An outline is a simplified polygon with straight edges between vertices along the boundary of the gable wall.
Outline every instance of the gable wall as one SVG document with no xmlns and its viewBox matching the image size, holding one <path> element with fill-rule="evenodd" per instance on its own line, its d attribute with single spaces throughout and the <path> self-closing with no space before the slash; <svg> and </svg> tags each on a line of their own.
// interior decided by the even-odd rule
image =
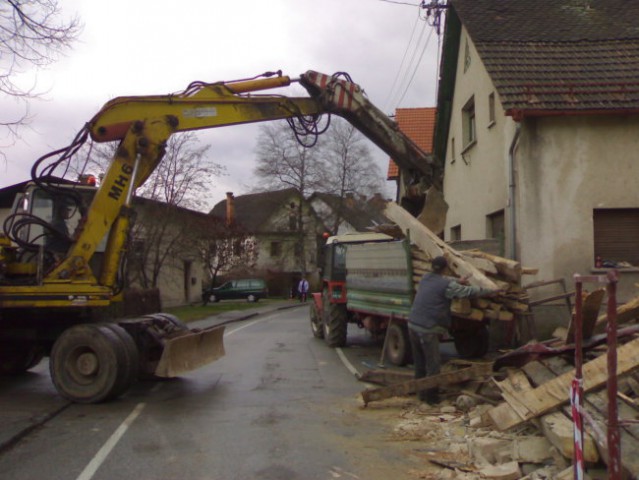
<svg viewBox="0 0 639 480">
<path fill-rule="evenodd" d="M 515 129 L 515 125 L 511 118 L 504 115 L 497 94 L 485 68 L 481 62 L 466 30 L 462 28 L 454 97 L 452 107 L 450 128 L 447 141 L 446 160 L 444 184 L 444 194 L 449 207 L 445 232 L 445 239 L 450 241 L 450 228 L 461 224 L 462 240 L 486 239 L 486 215 L 507 208 L 508 190 L 508 151 Z M 473 95 L 475 107 L 476 144 L 464 150 L 463 145 L 462 109 Z M 489 125 L 489 107 L 488 98 L 490 93 L 495 93 L 495 124 Z M 467 43 L 471 61 L 468 69 L 464 72 L 465 53 Z M 455 153 L 454 158 L 451 145 L 455 138 Z"/>
<path fill-rule="evenodd" d="M 547 279 L 563 277 L 572 285 L 572 273 L 590 275 L 594 264 L 594 249 L 592 213 L 594 208 L 639 208 L 639 192 L 637 188 L 637 153 L 639 149 L 639 116 L 587 116 L 567 117 L 528 119 L 524 120 L 516 158 L 517 172 L 518 240 L 522 263 L 540 268 L 539 277 Z M 626 299 L 637 294 L 633 284 L 639 280 L 639 274 L 621 271 L 620 296 Z"/>
</svg>

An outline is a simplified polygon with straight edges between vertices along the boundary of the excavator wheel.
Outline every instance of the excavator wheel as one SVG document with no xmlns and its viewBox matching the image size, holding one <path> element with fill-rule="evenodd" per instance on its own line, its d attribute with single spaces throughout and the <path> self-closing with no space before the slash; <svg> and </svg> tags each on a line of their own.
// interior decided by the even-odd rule
<svg viewBox="0 0 639 480">
<path fill-rule="evenodd" d="M 324 339 L 327 345 L 334 348 L 345 346 L 347 337 L 347 313 L 346 306 L 342 304 L 336 304 L 330 302 L 327 290 L 324 290 L 323 301 L 325 306 L 323 323 Z"/>
<path fill-rule="evenodd" d="M 128 390 L 132 384 L 136 382 L 138 378 L 140 369 L 140 357 L 138 349 L 133 339 L 125 329 L 117 324 L 113 323 L 105 323 L 100 326 L 106 328 L 116 334 L 124 349 L 125 356 L 124 356 L 122 380 L 120 387 L 121 392 L 114 392 L 116 397 Z"/>
<path fill-rule="evenodd" d="M 412 362 L 412 354 L 408 330 L 406 326 L 395 323 L 392 323 L 388 328 L 386 335 L 388 336 L 387 341 L 386 357 L 392 365 L 403 366 Z"/>
<path fill-rule="evenodd" d="M 101 325 L 87 324 L 80 324 L 72 327 L 63 332 L 54 344 L 50 356 L 50 371 L 53 382 L 58 392 L 68 400 L 78 403 L 97 403 L 115 398 L 125 389 L 127 365 L 126 347 L 114 331 Z"/>
<path fill-rule="evenodd" d="M 5 376 L 21 374 L 36 366 L 40 362 L 44 356 L 44 350 L 36 345 L 21 342 L 8 344 L 4 343 L 0 343 L 0 375 Z"/>
<path fill-rule="evenodd" d="M 310 307 L 310 323 L 312 332 L 314 337 L 320 339 L 324 339 L 324 332 L 321 312 L 318 309 L 316 303 L 312 300 Z"/>
</svg>

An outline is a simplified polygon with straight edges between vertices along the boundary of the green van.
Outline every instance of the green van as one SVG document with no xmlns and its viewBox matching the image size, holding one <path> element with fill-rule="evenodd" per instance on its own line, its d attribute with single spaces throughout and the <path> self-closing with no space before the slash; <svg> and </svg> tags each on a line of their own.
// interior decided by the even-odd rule
<svg viewBox="0 0 639 480">
<path fill-rule="evenodd" d="M 266 298 L 268 295 L 268 290 L 265 282 L 261 279 L 240 279 L 236 280 L 231 280 L 218 287 L 205 289 L 202 294 L 203 306 L 210 302 L 217 302 L 221 300 L 232 299 L 245 299 L 249 302 L 256 302 L 261 298 Z"/>
</svg>

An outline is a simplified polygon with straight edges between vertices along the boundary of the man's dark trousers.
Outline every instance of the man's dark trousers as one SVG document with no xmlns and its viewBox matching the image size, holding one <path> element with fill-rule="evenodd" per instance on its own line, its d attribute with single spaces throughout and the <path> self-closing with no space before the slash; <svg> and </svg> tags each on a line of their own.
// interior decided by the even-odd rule
<svg viewBox="0 0 639 480">
<path fill-rule="evenodd" d="M 418 379 L 439 374 L 441 365 L 441 358 L 439 344 L 439 335 L 435 333 L 421 333 L 409 328 L 409 333 L 413 356 L 415 371 L 415 379 Z M 439 389 L 436 387 L 418 392 L 418 398 L 422 401 L 430 403 L 437 403 L 439 400 Z"/>
</svg>

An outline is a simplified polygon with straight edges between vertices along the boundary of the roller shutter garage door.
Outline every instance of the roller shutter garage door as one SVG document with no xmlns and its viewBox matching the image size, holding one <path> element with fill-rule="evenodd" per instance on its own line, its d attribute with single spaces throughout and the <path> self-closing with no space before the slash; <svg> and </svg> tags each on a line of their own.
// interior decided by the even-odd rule
<svg viewBox="0 0 639 480">
<path fill-rule="evenodd" d="M 623 209 L 594 209 L 593 214 L 594 238 L 594 247 L 595 257 L 600 256 L 603 261 L 626 262 L 639 267 L 639 209 L 631 208 Z"/>
</svg>

